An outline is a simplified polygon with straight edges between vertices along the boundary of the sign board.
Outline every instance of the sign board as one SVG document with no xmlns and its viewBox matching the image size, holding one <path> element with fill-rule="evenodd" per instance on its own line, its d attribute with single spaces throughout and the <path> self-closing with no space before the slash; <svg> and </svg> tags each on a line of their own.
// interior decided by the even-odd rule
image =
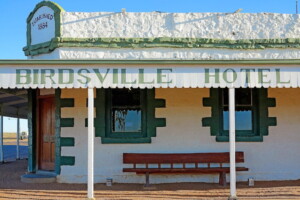
<svg viewBox="0 0 300 200">
<path fill-rule="evenodd" d="M 46 6 L 42 6 L 35 12 L 30 22 L 31 34 L 31 45 L 33 45 L 50 41 L 51 39 L 55 37 L 55 24 L 54 11 L 50 8 Z"/>
<path fill-rule="evenodd" d="M 269 66 L 257 67 L 259 66 L 237 67 L 203 66 L 199 67 L 183 66 L 138 66 L 134 65 L 130 66 L 94 66 L 52 66 L 32 67 L 8 66 L 0 68 L 0 88 L 85 88 L 89 87 L 102 88 L 187 88 L 207 88 L 244 87 L 300 87 L 300 67 L 291 67 Z"/>
</svg>

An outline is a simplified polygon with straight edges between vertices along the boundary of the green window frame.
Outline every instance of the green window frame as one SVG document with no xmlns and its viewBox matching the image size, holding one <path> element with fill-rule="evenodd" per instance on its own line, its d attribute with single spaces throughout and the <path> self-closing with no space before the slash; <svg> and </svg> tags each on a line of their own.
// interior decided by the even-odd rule
<svg viewBox="0 0 300 200">
<path fill-rule="evenodd" d="M 252 91 L 251 103 L 252 119 L 252 130 L 236 130 L 236 142 L 263 142 L 263 136 L 269 135 L 269 126 L 276 126 L 277 122 L 275 117 L 269 117 L 268 110 L 269 107 L 275 107 L 276 103 L 275 98 L 268 98 L 268 89 L 264 88 L 253 88 Z M 229 142 L 229 131 L 223 129 L 224 123 L 223 112 L 224 108 L 223 97 L 224 92 L 228 88 L 210 88 L 210 98 L 203 98 L 203 106 L 207 107 L 211 107 L 211 117 L 206 117 L 202 119 L 202 125 L 210 128 L 210 132 L 212 136 L 216 136 L 216 142 Z M 235 97 L 238 98 L 238 96 Z"/>
<path fill-rule="evenodd" d="M 155 109 L 165 107 L 165 99 L 155 99 L 155 89 L 140 89 L 141 113 L 141 126 L 142 128 L 140 132 L 116 132 L 112 131 L 112 91 L 120 89 L 97 89 L 96 94 L 95 104 L 96 110 L 95 127 L 95 131 L 96 137 L 101 137 L 101 142 L 105 144 L 122 143 L 151 143 L 151 138 L 156 136 L 156 128 L 166 126 L 166 122 L 165 118 L 155 118 Z"/>
<path fill-rule="evenodd" d="M 106 91 L 106 100 L 107 104 L 106 109 L 106 133 L 108 137 L 115 138 L 121 138 L 119 137 L 126 138 L 140 138 L 147 137 L 146 131 L 147 129 L 147 120 L 146 109 L 147 105 L 146 96 L 146 92 L 145 90 L 133 89 L 131 91 L 135 90 L 140 93 L 139 94 L 140 106 L 139 105 L 141 112 L 141 131 L 113 131 L 113 122 L 114 124 L 113 118 L 114 118 L 112 113 L 113 111 L 113 104 L 112 106 L 113 100 L 113 89 L 110 89 Z M 127 90 L 125 89 L 115 89 L 114 88 L 115 92 L 122 90 Z M 129 106 L 123 109 L 128 109 L 131 107 Z"/>
</svg>

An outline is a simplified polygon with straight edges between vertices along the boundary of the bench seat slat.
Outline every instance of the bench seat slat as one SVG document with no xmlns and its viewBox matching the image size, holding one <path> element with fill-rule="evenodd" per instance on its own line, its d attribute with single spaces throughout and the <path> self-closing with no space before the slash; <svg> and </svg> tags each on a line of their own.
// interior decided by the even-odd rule
<svg viewBox="0 0 300 200">
<path fill-rule="evenodd" d="M 137 174 L 146 174 L 146 185 L 149 185 L 149 174 L 164 174 L 169 173 L 178 174 L 182 173 L 189 174 L 214 174 L 219 173 L 219 184 L 225 186 L 226 184 L 226 173 L 230 173 L 230 167 L 223 167 L 225 163 L 228 164 L 230 163 L 230 159 L 229 152 L 223 152 L 219 153 L 181 153 L 177 154 L 163 153 L 123 153 L 123 164 L 134 164 L 134 168 L 123 168 L 123 172 L 133 172 Z M 244 163 L 244 152 L 236 152 L 236 163 Z M 236 171 L 248 171 L 249 169 L 245 167 L 236 167 Z M 146 168 L 135 168 L 136 164 L 142 164 L 146 166 Z M 186 164 L 192 164 L 196 164 L 194 168 L 186 168 Z M 159 168 L 148 168 L 149 164 L 156 164 Z M 168 164 L 171 166 L 168 168 L 161 168 L 161 164 Z M 174 168 L 174 164 L 181 164 L 181 168 Z M 199 164 L 207 164 L 207 167 L 199 167 Z M 210 164 L 220 164 L 215 167 Z"/>
<path fill-rule="evenodd" d="M 124 167 L 123 172 L 134 172 L 138 174 L 143 174 L 147 172 L 152 173 L 217 173 L 224 172 L 228 173 L 230 172 L 230 168 L 228 167 L 219 168 L 221 167 L 216 167 L 214 168 L 147 168 L 149 169 L 143 168 L 135 168 L 137 169 L 129 168 L 125 168 Z M 248 168 L 244 167 L 236 167 L 236 171 L 248 171 Z"/>
<path fill-rule="evenodd" d="M 123 156 L 123 163 L 126 164 L 136 163 L 137 164 L 159 164 L 159 163 L 163 164 L 182 163 L 180 164 L 189 163 L 229 163 L 230 159 L 229 156 L 229 152 L 224 152 L 220 153 L 184 153 L 178 154 L 144 153 L 124 153 Z M 244 152 L 236 152 L 236 163 L 243 163 L 244 161 Z"/>
</svg>

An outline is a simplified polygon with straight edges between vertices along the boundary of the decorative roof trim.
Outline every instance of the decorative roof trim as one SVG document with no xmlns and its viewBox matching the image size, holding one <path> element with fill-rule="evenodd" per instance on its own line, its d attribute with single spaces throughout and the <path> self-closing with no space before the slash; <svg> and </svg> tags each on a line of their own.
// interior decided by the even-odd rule
<svg viewBox="0 0 300 200">
<path fill-rule="evenodd" d="M 244 60 L 102 60 L 82 59 L 78 60 L 72 59 L 60 60 L 24 60 L 20 59 L 16 60 L 6 60 L 0 59 L 0 68 L 3 64 L 4 66 L 11 65 L 20 65 L 26 67 L 29 65 L 70 65 L 76 66 L 81 65 L 81 66 L 94 65 L 102 65 L 100 64 L 109 65 L 127 64 L 130 65 L 168 65 L 172 64 L 185 65 L 300 65 L 300 59 L 266 59 Z"/>
<path fill-rule="evenodd" d="M 22 49 L 24 50 L 26 56 L 32 56 L 42 54 L 49 53 L 57 48 L 62 47 L 69 47 L 92 48 L 133 48 L 137 49 L 146 48 L 211 48 L 236 49 L 246 50 L 255 49 L 278 48 L 282 49 L 293 48 L 300 49 L 300 38 L 271 39 L 244 39 L 238 40 L 220 39 L 198 38 L 171 38 L 167 37 L 149 38 L 67 38 L 55 37 L 51 41 L 39 44 L 33 45 L 28 45 Z"/>
</svg>

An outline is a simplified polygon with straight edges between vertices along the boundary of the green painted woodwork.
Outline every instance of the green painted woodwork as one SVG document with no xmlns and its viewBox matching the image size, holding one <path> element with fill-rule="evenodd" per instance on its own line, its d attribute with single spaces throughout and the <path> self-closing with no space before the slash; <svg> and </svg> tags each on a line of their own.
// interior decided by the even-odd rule
<svg viewBox="0 0 300 200">
<path fill-rule="evenodd" d="M 137 49 L 146 48 L 212 48 L 235 49 L 242 49 L 246 50 L 251 49 L 282 48 L 300 48 L 300 38 L 289 38 L 267 39 L 244 39 L 236 40 L 224 39 L 202 38 L 177 38 L 167 37 L 145 38 L 62 38 L 59 36 L 57 36 L 51 40 L 51 41 L 35 45 L 25 47 L 23 50 L 26 56 L 32 56 L 45 53 L 48 53 L 59 47 L 67 47 L 96 48 L 94 47 L 103 48 L 139 48 Z"/>
<path fill-rule="evenodd" d="M 75 138 L 73 137 L 61 137 L 61 128 L 64 127 L 74 127 L 74 119 L 72 118 L 61 118 L 61 108 L 68 107 L 74 107 L 74 99 L 72 98 L 61 98 L 61 89 L 56 89 L 55 92 L 56 113 L 55 115 L 56 123 L 56 149 L 55 156 L 56 154 L 55 165 L 55 173 L 60 174 L 62 165 L 74 165 L 75 163 L 75 157 L 71 156 L 61 156 L 61 147 L 74 147 L 75 145 Z"/>
<path fill-rule="evenodd" d="M 60 146 L 66 146 L 64 147 L 69 146 L 74 146 L 75 144 L 75 138 L 71 137 L 61 137 L 60 140 Z"/>
<path fill-rule="evenodd" d="M 75 157 L 67 156 L 61 156 L 61 146 L 69 147 L 75 145 L 75 139 L 70 137 L 61 137 L 61 107 L 67 106 L 68 108 L 70 105 L 70 99 L 60 99 L 61 94 L 61 90 L 56 88 L 55 93 L 55 107 L 56 105 L 55 112 L 55 173 L 60 174 L 61 169 L 61 165 L 74 165 L 75 161 Z M 36 125 L 37 113 L 36 109 L 37 101 L 37 91 L 33 89 L 28 89 L 28 127 L 29 131 L 28 150 L 28 172 L 32 173 L 36 172 L 36 158 L 37 154 L 36 139 L 37 141 L 36 134 L 37 134 L 36 129 Z M 68 118 L 63 119 L 65 127 L 69 127 L 71 123 L 70 121 L 75 121 Z M 65 106 L 62 106 L 61 102 L 64 102 Z"/>
<path fill-rule="evenodd" d="M 64 99 L 60 99 L 60 102 L 61 108 L 66 107 L 74 107 L 74 99 L 72 98 L 62 98 Z"/>
<path fill-rule="evenodd" d="M 147 137 L 147 117 L 147 113 L 146 106 L 147 108 L 146 99 L 146 90 L 140 90 L 140 95 L 141 113 L 141 132 L 113 132 L 111 127 L 113 127 L 112 124 L 112 120 L 113 118 L 111 114 L 112 102 L 112 90 L 114 89 L 107 89 L 105 94 L 106 98 L 106 103 L 105 108 L 106 106 L 105 114 L 106 120 L 105 133 L 105 137 L 108 138 L 112 138 L 123 139 L 124 143 L 128 143 L 129 140 L 136 138 L 140 139 L 141 138 Z"/>
<path fill-rule="evenodd" d="M 271 65 L 269 64 L 276 65 L 300 65 L 300 59 L 272 59 L 244 60 L 184 60 L 175 60 L 177 59 L 169 60 L 94 60 L 90 59 L 82 60 L 65 60 L 61 59 L 57 60 L 21 60 L 23 59 L 17 60 L 6 60 L 0 59 L 0 65 L 19 65 L 22 67 L 30 66 L 34 65 L 38 66 L 49 65 L 55 65 L 52 67 L 57 67 L 63 65 L 81 66 L 102 65 L 108 65 L 106 64 L 113 65 L 123 64 L 132 65 L 168 65 L 172 64 L 185 65 L 218 65 L 222 66 L 227 65 Z"/>
<path fill-rule="evenodd" d="M 147 93 L 146 98 L 147 98 L 146 103 L 146 111 L 147 133 L 147 137 L 156 137 L 156 128 L 159 127 L 165 127 L 166 125 L 166 119 L 164 118 L 155 118 L 155 109 L 157 108 L 161 108 L 165 107 L 165 100 L 163 99 L 155 99 L 155 89 L 146 89 Z"/>
<path fill-rule="evenodd" d="M 101 142 L 104 144 L 115 144 L 119 143 L 119 144 L 123 143 L 124 144 L 141 143 L 151 143 L 151 138 L 149 137 L 133 138 L 113 138 L 103 137 L 105 138 L 101 138 Z"/>
<path fill-rule="evenodd" d="M 256 103 L 254 104 L 257 108 L 253 110 L 254 120 L 255 120 L 254 125 L 253 135 L 246 136 L 244 135 L 245 131 L 236 131 L 236 142 L 263 142 L 263 136 L 268 135 L 269 126 L 276 126 L 277 124 L 276 117 L 269 117 L 268 112 L 268 107 L 276 107 L 276 102 L 274 98 L 268 98 L 268 90 L 264 88 L 258 88 L 260 89 L 255 89 L 253 94 L 255 99 L 256 99 Z M 206 117 L 202 119 L 202 125 L 205 127 L 210 127 L 210 132 L 212 136 L 216 136 L 216 142 L 228 142 L 229 140 L 228 131 L 223 131 L 222 113 L 222 109 L 221 105 L 222 97 L 221 93 L 222 89 L 214 88 L 210 88 L 210 98 L 203 98 L 203 107 L 211 107 L 211 117 Z"/>
<path fill-rule="evenodd" d="M 70 165 L 68 166 L 72 165 L 71 166 L 75 165 L 75 157 L 73 156 L 61 156 L 60 161 L 61 159 L 60 164 L 63 165 Z"/>
<path fill-rule="evenodd" d="M 74 118 L 61 118 L 60 121 L 60 127 L 74 127 Z"/>
<path fill-rule="evenodd" d="M 96 110 L 95 127 L 95 133 L 96 137 L 101 137 L 101 141 L 105 144 L 112 143 L 151 143 L 151 138 L 156 136 L 156 127 L 162 127 L 166 126 L 166 120 L 163 118 L 155 118 L 155 108 L 165 107 L 165 100 L 161 99 L 155 99 L 155 89 L 146 89 L 140 94 L 145 97 L 141 98 L 142 104 L 142 112 L 146 114 L 142 116 L 142 133 L 136 134 L 131 134 L 130 137 L 128 135 L 120 134 L 116 135 L 111 133 L 110 127 L 110 103 L 107 101 L 110 101 L 109 94 L 110 93 L 109 89 L 97 89 L 95 103 Z"/>
<path fill-rule="evenodd" d="M 106 137 L 105 132 L 106 121 L 105 118 L 105 108 L 106 102 L 105 93 L 105 89 L 97 89 L 96 92 L 96 98 L 94 102 L 94 105 L 96 109 L 96 116 L 94 125 L 95 127 L 95 136 L 98 137 L 104 138 Z"/>
<path fill-rule="evenodd" d="M 60 125 L 61 121 L 60 115 L 61 117 L 61 103 L 60 99 L 61 93 L 61 89 L 55 89 L 55 139 L 56 137 L 55 146 L 55 170 L 56 174 L 60 174 L 61 168 L 60 169 L 61 163 L 61 129 Z"/>
<path fill-rule="evenodd" d="M 31 26 L 30 22 L 32 19 L 36 11 L 40 8 L 44 6 L 51 8 L 54 12 L 55 28 L 55 38 L 57 38 L 61 37 L 61 12 L 65 11 L 64 10 L 62 7 L 55 3 L 50 1 L 42 1 L 36 5 L 34 9 L 29 15 L 27 18 L 27 46 L 22 49 L 26 52 L 33 52 L 37 50 L 35 49 L 39 49 L 40 52 L 46 53 L 51 51 L 55 49 L 51 49 L 51 41 L 41 44 L 31 45 Z M 43 49 L 47 49 L 47 51 L 43 51 Z M 27 54 L 30 55 L 32 54 Z"/>
<path fill-rule="evenodd" d="M 37 147 L 36 145 L 37 141 L 37 137 L 36 125 L 37 113 L 36 109 L 37 101 L 36 97 L 37 93 L 36 90 L 32 89 L 28 89 L 28 129 L 29 133 L 28 140 L 28 172 L 32 173 L 36 172 L 36 165 Z"/>
<path fill-rule="evenodd" d="M 212 136 L 220 135 L 219 134 L 220 130 L 218 129 L 223 126 L 222 125 L 220 121 L 220 119 L 219 106 L 221 102 L 219 96 L 219 89 L 215 88 L 211 88 L 210 91 L 210 97 L 208 98 L 203 98 L 203 106 L 206 107 L 211 107 L 211 117 L 207 117 L 202 119 L 202 125 L 205 126 L 210 126 L 210 132 Z"/>
</svg>

